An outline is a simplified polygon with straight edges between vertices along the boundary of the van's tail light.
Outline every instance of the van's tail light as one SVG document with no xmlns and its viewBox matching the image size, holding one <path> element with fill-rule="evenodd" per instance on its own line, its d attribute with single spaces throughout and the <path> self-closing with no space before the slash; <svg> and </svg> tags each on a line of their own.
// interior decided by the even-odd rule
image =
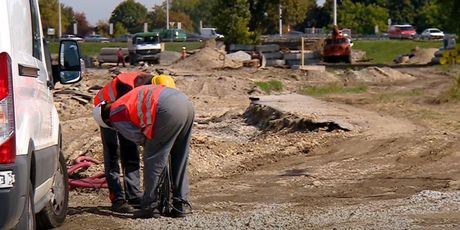
<svg viewBox="0 0 460 230">
<path fill-rule="evenodd" d="M 15 162 L 16 151 L 16 147 L 14 131 L 15 131 L 14 103 L 13 96 L 13 84 L 11 63 L 11 59 L 7 53 L 3 52 L 4 53 L 0 53 L 0 164 L 6 164 Z"/>
</svg>

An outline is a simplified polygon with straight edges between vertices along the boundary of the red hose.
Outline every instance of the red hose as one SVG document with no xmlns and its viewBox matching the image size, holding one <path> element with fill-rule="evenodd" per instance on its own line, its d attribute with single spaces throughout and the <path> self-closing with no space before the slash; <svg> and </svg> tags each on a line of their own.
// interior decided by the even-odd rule
<svg viewBox="0 0 460 230">
<path fill-rule="evenodd" d="M 108 188 L 107 183 L 105 177 L 105 173 L 100 173 L 96 175 L 89 177 L 78 179 L 70 179 L 69 177 L 69 189 L 72 189 L 77 187 L 84 188 Z M 75 159 L 75 164 L 68 166 L 67 171 L 68 175 L 70 176 L 71 175 L 78 170 L 84 168 L 88 168 L 94 165 L 100 164 L 101 163 L 93 158 L 86 156 L 81 156 Z"/>
</svg>

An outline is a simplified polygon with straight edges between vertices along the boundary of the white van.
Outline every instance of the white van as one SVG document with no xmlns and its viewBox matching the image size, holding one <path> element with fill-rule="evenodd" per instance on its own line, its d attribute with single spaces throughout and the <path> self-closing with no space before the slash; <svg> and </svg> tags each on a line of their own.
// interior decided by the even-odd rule
<svg viewBox="0 0 460 230">
<path fill-rule="evenodd" d="M 223 39 L 224 37 L 224 36 L 216 32 L 216 28 L 200 28 L 200 35 L 204 37 L 205 38 L 210 38 Z"/>
<path fill-rule="evenodd" d="M 0 5 L 0 134 L 0 229 L 45 229 L 57 227 L 63 223 L 66 217 L 68 205 L 67 170 L 61 147 L 61 133 L 57 111 L 54 105 L 52 89 L 57 82 L 65 84 L 78 82 L 81 78 L 82 62 L 80 58 L 79 47 L 77 41 L 71 40 L 61 40 L 59 52 L 58 65 L 52 65 L 47 43 L 44 39 L 40 17 L 38 0 L 1 0 Z"/>
</svg>

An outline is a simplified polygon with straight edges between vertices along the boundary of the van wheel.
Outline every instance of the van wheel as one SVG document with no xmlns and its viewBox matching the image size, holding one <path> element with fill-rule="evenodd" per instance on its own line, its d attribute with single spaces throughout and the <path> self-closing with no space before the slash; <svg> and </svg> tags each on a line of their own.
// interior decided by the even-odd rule
<svg viewBox="0 0 460 230">
<path fill-rule="evenodd" d="M 51 197 L 50 201 L 41 212 L 37 214 L 37 225 L 39 229 L 44 229 L 55 228 L 63 224 L 65 220 L 68 210 L 69 191 L 68 190 L 68 177 L 66 167 L 66 163 L 64 158 L 62 152 L 60 152 L 59 157 L 59 163 L 57 169 L 56 169 L 52 187 L 50 191 Z"/>
<path fill-rule="evenodd" d="M 25 207 L 24 211 L 20 220 L 19 221 L 18 226 L 17 224 L 16 229 L 26 229 L 31 230 L 36 229 L 35 215 L 34 208 L 34 199 L 32 183 L 29 180 L 28 187 L 28 194 L 26 198 L 26 203 L 27 207 Z"/>
</svg>

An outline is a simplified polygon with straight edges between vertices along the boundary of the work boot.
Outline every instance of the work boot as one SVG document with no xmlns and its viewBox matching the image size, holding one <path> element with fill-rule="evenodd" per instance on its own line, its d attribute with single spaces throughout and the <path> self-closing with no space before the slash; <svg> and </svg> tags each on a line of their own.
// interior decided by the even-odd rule
<svg viewBox="0 0 460 230">
<path fill-rule="evenodd" d="M 134 212 L 133 217 L 136 218 L 146 219 L 151 218 L 158 218 L 160 217 L 160 213 L 158 209 L 156 208 L 141 208 L 141 209 Z"/>
<path fill-rule="evenodd" d="M 191 214 L 192 207 L 188 201 L 178 198 L 173 198 L 173 207 L 171 211 L 171 217 L 176 218 L 182 218 L 187 216 L 185 215 Z"/>
<path fill-rule="evenodd" d="M 117 200 L 113 202 L 112 203 L 111 209 L 113 212 L 122 213 L 131 213 L 133 212 L 133 208 L 128 204 L 126 200 Z"/>
<path fill-rule="evenodd" d="M 141 203 L 142 199 L 140 198 L 133 198 L 135 199 L 130 199 L 128 200 L 128 204 L 135 208 L 139 208 L 141 207 Z"/>
</svg>

